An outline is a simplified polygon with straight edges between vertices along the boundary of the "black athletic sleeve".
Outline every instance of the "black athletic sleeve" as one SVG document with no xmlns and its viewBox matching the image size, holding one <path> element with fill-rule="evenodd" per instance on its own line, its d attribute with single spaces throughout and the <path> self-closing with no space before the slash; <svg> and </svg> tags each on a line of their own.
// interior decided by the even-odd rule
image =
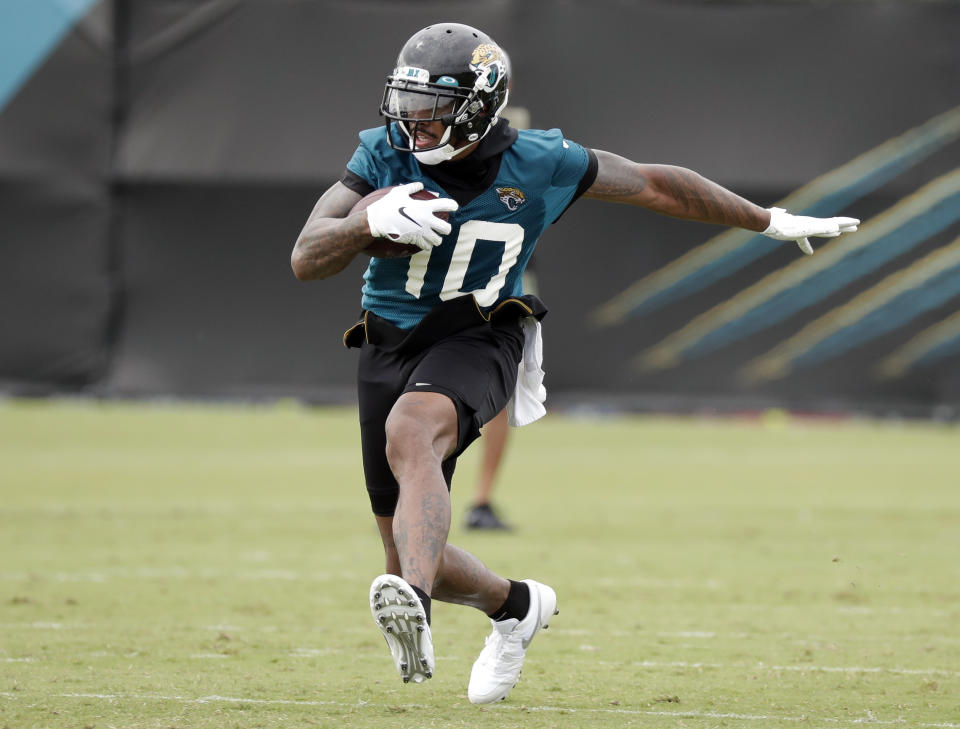
<svg viewBox="0 0 960 729">
<path fill-rule="evenodd" d="M 588 166 L 578 186 L 571 203 L 576 200 L 581 196 L 593 185 L 598 173 L 598 159 L 594 150 L 587 148 L 589 159 Z"/>
<path fill-rule="evenodd" d="M 370 194 L 375 189 L 364 179 L 347 168 L 340 180 L 343 185 L 363 196 Z M 593 172 L 595 178 L 596 171 Z"/>
<path fill-rule="evenodd" d="M 598 159 L 596 153 L 591 148 L 585 148 L 588 155 L 588 164 L 583 176 L 578 184 L 577 188 L 572 198 L 563 211 L 553 222 L 556 223 L 563 215 L 569 207 L 591 187 L 597 177 L 598 169 Z"/>
</svg>

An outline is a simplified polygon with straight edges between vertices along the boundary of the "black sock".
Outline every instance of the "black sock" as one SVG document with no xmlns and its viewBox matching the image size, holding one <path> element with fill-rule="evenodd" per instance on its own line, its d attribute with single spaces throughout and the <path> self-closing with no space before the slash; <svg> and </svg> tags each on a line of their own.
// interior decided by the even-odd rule
<svg viewBox="0 0 960 729">
<path fill-rule="evenodd" d="M 420 599 L 423 606 L 426 617 L 427 624 L 430 625 L 431 621 L 431 598 L 423 590 L 416 586 L 410 585 Z"/>
<path fill-rule="evenodd" d="M 530 594 L 528 585 L 522 582 L 510 580 L 510 589 L 507 597 L 504 603 L 495 611 L 489 614 L 490 618 L 495 621 L 500 621 L 512 618 L 521 620 L 527 615 L 530 605 Z"/>
</svg>

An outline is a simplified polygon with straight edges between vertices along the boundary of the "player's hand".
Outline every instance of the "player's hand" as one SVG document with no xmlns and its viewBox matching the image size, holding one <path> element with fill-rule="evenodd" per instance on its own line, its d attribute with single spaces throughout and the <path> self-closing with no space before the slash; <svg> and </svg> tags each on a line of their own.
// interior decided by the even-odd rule
<svg viewBox="0 0 960 729">
<path fill-rule="evenodd" d="M 429 250 L 440 243 L 443 235 L 450 233 L 452 229 L 451 224 L 434 214 L 441 211 L 452 212 L 458 208 L 457 202 L 449 198 L 438 197 L 427 200 L 411 198 L 411 194 L 423 189 L 423 182 L 414 182 L 395 187 L 381 199 L 366 207 L 367 219 L 371 234 L 375 237 L 384 237 L 399 242 L 414 245 L 423 250 Z"/>
<path fill-rule="evenodd" d="M 780 240 L 795 240 L 800 248 L 806 255 L 813 255 L 813 250 L 808 238 L 809 236 L 830 237 L 836 237 L 844 233 L 856 231 L 860 221 L 854 218 L 844 217 L 821 218 L 793 215 L 780 208 L 768 208 L 770 215 L 770 224 L 763 234 L 769 237 Z"/>
</svg>

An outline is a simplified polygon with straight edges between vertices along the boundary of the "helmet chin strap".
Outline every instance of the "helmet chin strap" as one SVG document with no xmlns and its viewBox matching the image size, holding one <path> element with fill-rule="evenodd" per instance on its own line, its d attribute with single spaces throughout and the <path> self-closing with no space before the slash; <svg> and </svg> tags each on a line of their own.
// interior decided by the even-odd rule
<svg viewBox="0 0 960 729">
<path fill-rule="evenodd" d="M 458 154 L 477 143 L 473 142 L 459 149 L 455 148 L 449 143 L 441 147 L 422 151 L 414 151 L 413 153 L 418 162 L 428 165 L 436 165 L 450 160 Z"/>
<path fill-rule="evenodd" d="M 399 124 L 400 129 L 407 138 L 410 145 L 410 150 L 419 163 L 429 165 L 436 165 L 449 161 L 465 150 L 477 144 L 498 121 L 500 117 L 494 116 L 484 133 L 470 143 L 458 148 L 454 147 L 450 142 L 452 126 L 446 127 L 437 147 L 417 152 L 415 137 L 403 122 Z M 506 104 L 505 100 L 497 112 L 501 111 Z"/>
<path fill-rule="evenodd" d="M 460 148 L 456 148 L 449 142 L 451 135 L 452 127 L 447 127 L 442 137 L 439 141 L 441 146 L 427 150 L 419 151 L 413 148 L 412 152 L 414 156 L 420 164 L 435 165 L 449 161 L 458 154 L 477 143 L 473 142 Z M 414 138 L 410 137 L 412 147 L 415 143 Z"/>
<path fill-rule="evenodd" d="M 459 148 L 454 148 L 449 142 L 450 134 L 452 127 L 447 128 L 440 142 L 443 146 L 425 151 L 413 151 L 414 156 L 420 163 L 428 165 L 436 165 L 451 160 L 454 156 L 475 145 L 486 136 L 499 120 L 499 115 L 507 105 L 508 91 L 504 96 L 503 103 L 499 106 L 482 134 L 478 136 L 468 144 Z"/>
</svg>

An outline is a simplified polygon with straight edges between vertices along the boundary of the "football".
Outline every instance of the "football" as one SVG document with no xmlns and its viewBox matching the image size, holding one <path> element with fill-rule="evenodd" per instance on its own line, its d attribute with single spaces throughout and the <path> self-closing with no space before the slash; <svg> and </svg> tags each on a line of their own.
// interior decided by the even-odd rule
<svg viewBox="0 0 960 729">
<path fill-rule="evenodd" d="M 417 246 L 401 243 L 384 238 L 376 238 L 373 242 L 361 251 L 368 256 L 379 258 L 398 258 L 409 257 L 421 250 Z M 351 210 L 351 214 L 362 210 L 383 197 L 391 191 L 394 187 L 388 187 L 375 190 L 358 201 Z M 411 194 L 411 198 L 421 200 L 432 199 L 439 196 L 437 194 L 426 190 L 421 190 Z M 449 213 L 442 211 L 434 213 L 443 220 L 449 220 Z"/>
</svg>

